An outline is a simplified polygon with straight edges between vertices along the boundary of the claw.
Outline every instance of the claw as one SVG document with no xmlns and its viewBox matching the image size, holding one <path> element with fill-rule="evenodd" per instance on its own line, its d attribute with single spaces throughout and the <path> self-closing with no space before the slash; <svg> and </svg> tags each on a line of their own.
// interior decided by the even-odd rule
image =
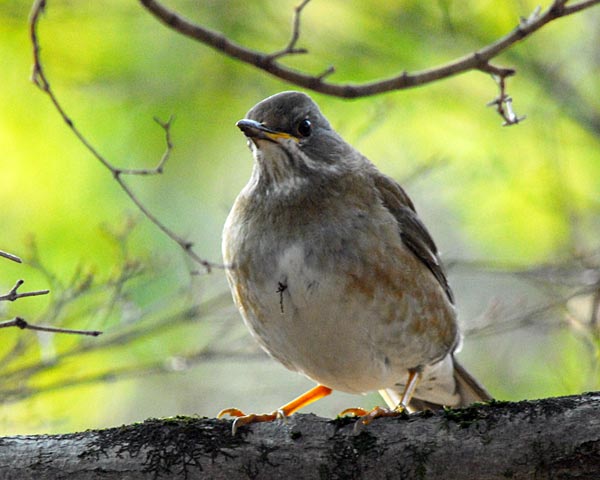
<svg viewBox="0 0 600 480">
<path fill-rule="evenodd" d="M 232 425 L 232 434 L 235 435 L 239 427 L 253 423 L 273 421 L 279 419 L 285 420 L 290 415 L 307 405 L 330 394 L 332 390 L 324 385 L 318 385 L 270 414 L 246 414 L 242 411 L 236 408 L 230 408 L 222 410 L 217 416 L 217 419 L 227 415 L 236 417 Z"/>
<path fill-rule="evenodd" d="M 278 410 L 270 414 L 246 414 L 242 411 L 236 408 L 229 408 L 221 411 L 217 416 L 219 419 L 227 415 L 236 417 L 232 424 L 232 435 L 235 435 L 237 431 L 240 427 L 254 423 L 268 422 L 280 419 L 286 419 L 285 413 L 281 410 Z"/>
<path fill-rule="evenodd" d="M 358 417 L 362 417 L 368 414 L 368 411 L 362 408 L 347 408 L 338 414 L 338 417 L 351 416 Z"/>
<path fill-rule="evenodd" d="M 395 417 L 403 415 L 409 411 L 407 407 L 421 378 L 421 368 L 408 369 L 408 379 L 399 404 L 393 409 L 384 408 L 377 406 L 369 412 L 361 408 L 350 408 L 343 411 L 341 415 L 351 414 L 359 417 L 354 427 L 354 432 L 357 433 L 365 426 L 370 424 L 374 419 L 382 417 Z M 386 401 L 390 398 L 385 389 L 380 392 Z"/>
<path fill-rule="evenodd" d="M 279 418 L 276 411 L 270 414 L 251 414 L 242 416 L 238 416 L 232 423 L 232 436 L 236 435 L 237 431 L 240 427 L 254 423 L 267 422 L 273 421 Z"/>
<path fill-rule="evenodd" d="M 382 417 L 396 417 L 401 415 L 405 410 L 404 406 L 400 405 L 392 410 L 385 408 L 377 406 L 365 415 L 363 415 L 360 421 L 363 425 L 367 425 L 371 423 L 374 419 Z"/>
<path fill-rule="evenodd" d="M 272 413 L 275 415 L 275 419 L 282 420 L 286 421 L 287 417 L 286 413 L 281 409 L 279 409 Z"/>
<path fill-rule="evenodd" d="M 346 416 L 350 415 L 355 417 L 359 417 L 360 422 L 366 425 L 370 424 L 374 419 L 382 417 L 394 417 L 402 415 L 407 410 L 404 406 L 400 404 L 395 409 L 391 410 L 387 408 L 376 406 L 370 412 L 362 408 L 348 408 L 339 413 L 338 417 Z"/>
<path fill-rule="evenodd" d="M 354 431 L 356 434 L 360 432 L 364 426 L 369 425 L 374 419 L 382 417 L 396 417 L 402 415 L 407 409 L 401 404 L 391 411 L 390 409 L 377 406 L 370 411 L 368 411 L 362 408 L 347 408 L 337 415 L 340 417 L 350 415 L 358 418 L 354 426 Z"/>
<path fill-rule="evenodd" d="M 227 415 L 235 417 L 242 417 L 247 415 L 242 411 L 236 408 L 228 408 L 222 410 L 217 414 L 217 418 L 220 419 L 225 416 Z"/>
</svg>

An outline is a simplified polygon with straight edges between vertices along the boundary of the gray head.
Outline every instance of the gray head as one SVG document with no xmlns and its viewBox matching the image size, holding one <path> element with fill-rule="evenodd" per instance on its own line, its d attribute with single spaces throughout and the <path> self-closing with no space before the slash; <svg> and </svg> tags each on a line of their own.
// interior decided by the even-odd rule
<svg viewBox="0 0 600 480">
<path fill-rule="evenodd" d="M 256 105 L 248 112 L 245 119 L 238 121 L 237 125 L 249 139 L 249 144 L 257 164 L 256 172 L 260 181 L 275 184 L 287 181 L 339 175 L 359 157 L 362 157 L 335 132 L 312 99 L 305 93 L 291 91 L 280 93 L 267 98 Z"/>
</svg>

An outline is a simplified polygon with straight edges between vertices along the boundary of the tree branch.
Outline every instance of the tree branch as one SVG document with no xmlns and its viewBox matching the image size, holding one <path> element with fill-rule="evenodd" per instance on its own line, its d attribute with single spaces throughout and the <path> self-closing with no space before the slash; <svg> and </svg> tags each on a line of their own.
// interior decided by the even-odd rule
<svg viewBox="0 0 600 480">
<path fill-rule="evenodd" d="M 27 297 L 45 295 L 49 293 L 49 290 L 43 290 L 28 292 L 21 293 L 17 293 L 18 288 L 25 282 L 21 278 L 6 295 L 0 295 L 0 301 L 14 301 L 20 298 Z"/>
<path fill-rule="evenodd" d="M 300 17 L 303 9 L 311 0 L 303 0 L 302 3 L 295 7 L 294 12 L 292 32 L 290 40 L 288 44 L 284 49 L 268 55 L 268 56 L 272 61 L 284 56 L 288 55 L 308 53 L 306 49 L 295 48 L 300 36 Z"/>
<path fill-rule="evenodd" d="M 174 116 L 171 116 L 165 123 L 156 117 L 154 117 L 154 121 L 164 130 L 166 147 L 164 152 L 156 167 L 149 169 L 128 169 L 113 167 L 109 168 L 115 176 L 126 175 L 138 175 L 142 176 L 147 175 L 152 175 L 163 174 L 164 166 L 170 157 L 170 155 L 174 146 L 172 142 L 171 133 L 171 127 L 174 120 Z"/>
<path fill-rule="evenodd" d="M 527 116 L 518 116 L 514 111 L 512 105 L 512 99 L 506 92 L 506 75 L 497 74 L 490 70 L 498 85 L 499 89 L 499 95 L 493 100 L 486 105 L 489 106 L 495 106 L 497 112 L 504 120 L 503 126 L 508 126 L 517 124 L 523 121 Z"/>
<path fill-rule="evenodd" d="M 422 413 L 391 419 L 377 419 L 357 436 L 353 431 L 354 420 L 347 418 L 331 420 L 310 415 L 294 415 L 284 421 L 252 425 L 241 429 L 236 436 L 231 436 L 229 421 L 180 417 L 161 420 L 148 420 L 142 423 L 103 430 L 65 435 L 20 436 L 0 438 L 0 477 L 6 479 L 95 478 L 100 471 L 104 479 L 131 478 L 210 479 L 286 478 L 303 479 L 326 478 L 392 478 L 463 479 L 600 478 L 599 408 L 600 393 L 513 403 L 501 402 L 455 410 Z"/>
<path fill-rule="evenodd" d="M 98 336 L 102 334 L 102 331 L 97 331 L 79 330 L 55 327 L 41 326 L 34 325 L 29 323 L 21 317 L 16 317 L 15 319 L 7 321 L 0 322 L 0 328 L 17 327 L 17 328 L 54 333 L 64 333 L 82 335 L 94 336 Z"/>
<path fill-rule="evenodd" d="M 494 75 L 505 78 L 516 73 L 513 69 L 494 66 L 489 62 L 501 53 L 532 34 L 551 21 L 576 13 L 600 3 L 600 0 L 585 0 L 566 7 L 566 0 L 555 0 L 549 8 L 541 14 L 537 10 L 528 18 L 523 20 L 510 32 L 491 44 L 466 56 L 437 67 L 412 73 L 402 72 L 390 78 L 359 84 L 337 84 L 326 82 L 325 78 L 333 72 L 333 67 L 329 67 L 324 74 L 312 75 L 287 67 L 279 62 L 281 58 L 294 53 L 305 53 L 305 49 L 295 49 L 300 35 L 300 13 L 309 1 L 304 1 L 296 8 L 292 38 L 286 48 L 272 55 L 247 48 L 232 41 L 222 34 L 192 22 L 155 0 L 140 0 L 141 4 L 159 20 L 172 29 L 231 57 L 253 66 L 285 81 L 304 88 L 332 96 L 348 98 L 364 97 L 391 91 L 405 89 L 423 85 L 473 70 L 488 72 L 493 71 Z"/>
<path fill-rule="evenodd" d="M 17 263 L 22 263 L 22 260 L 17 256 L 7 252 L 0 250 L 0 257 L 2 257 L 13 261 Z"/>
<path fill-rule="evenodd" d="M 223 268 L 221 264 L 214 263 L 202 258 L 195 252 L 193 243 L 182 238 L 169 228 L 148 209 L 123 179 L 123 175 L 150 175 L 161 174 L 165 163 L 168 159 L 173 146 L 170 135 L 170 130 L 172 118 L 165 122 L 155 119 L 165 132 L 166 150 L 158 164 L 154 169 L 124 169 L 116 167 L 103 156 L 77 127 L 60 102 L 52 89 L 45 73 L 41 59 L 41 49 L 37 31 L 40 17 L 46 6 L 46 0 L 35 0 L 30 17 L 30 38 L 33 50 L 33 59 L 32 80 L 50 99 L 59 114 L 72 132 L 84 146 L 104 167 L 110 171 L 116 181 L 124 192 L 143 214 L 148 219 L 173 241 L 177 243 L 186 254 L 194 261 L 202 266 L 208 273 L 213 268 Z"/>
<path fill-rule="evenodd" d="M 0 329 L 3 328 L 15 327 L 23 329 L 56 333 L 64 333 L 97 336 L 103 333 L 98 331 L 77 330 L 54 327 L 39 326 L 29 323 L 21 317 L 17 317 L 11 320 L 0 322 Z M 45 295 L 49 293 L 49 290 L 42 290 L 19 293 L 18 289 L 24 284 L 24 280 L 20 279 L 16 283 L 7 294 L 0 295 L 0 301 L 15 301 L 21 298 Z M 20 258 L 8 253 L 0 251 L 0 256 L 22 263 Z"/>
</svg>

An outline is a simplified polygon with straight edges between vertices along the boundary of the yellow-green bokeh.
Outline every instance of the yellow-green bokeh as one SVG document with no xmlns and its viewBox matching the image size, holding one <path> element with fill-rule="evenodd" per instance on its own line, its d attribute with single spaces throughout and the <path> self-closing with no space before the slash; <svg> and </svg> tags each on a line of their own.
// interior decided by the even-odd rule
<svg viewBox="0 0 600 480">
<path fill-rule="evenodd" d="M 519 71 L 507 84 L 517 113 L 528 115 L 524 124 L 508 128 L 486 103 L 497 95 L 496 83 L 484 73 L 472 72 L 415 89 L 353 101 L 313 94 L 334 127 L 382 169 L 399 180 L 411 178 L 406 187 L 447 259 L 457 258 L 524 267 L 568 258 L 577 249 L 597 249 L 600 178 L 600 132 L 581 118 L 598 120 L 600 107 L 599 8 L 556 21 L 496 60 Z M 152 120 L 175 115 L 172 131 L 175 148 L 162 176 L 126 178 L 140 199 L 171 229 L 194 242 L 200 256 L 220 262 L 220 232 L 229 208 L 250 173 L 251 158 L 235 124 L 254 103 L 278 91 L 296 88 L 168 30 L 133 1 L 75 2 L 50 0 L 39 27 L 43 59 L 52 87 L 78 127 L 110 163 L 126 168 L 152 168 L 164 152 L 163 132 Z M 97 286 L 120 271 L 125 257 L 113 234 L 132 216 L 138 223 L 128 239 L 128 256 L 148 268 L 143 279 L 128 286 L 127 307 L 140 312 L 141 326 L 218 294 L 226 289 L 222 271 L 193 278 L 188 271 L 197 268 L 174 243 L 142 217 L 108 172 L 74 137 L 44 94 L 29 81 L 32 57 L 27 23 L 30 1 L 0 2 L 0 196 L 3 223 L 0 248 L 29 259 L 33 238 L 43 264 L 65 284 L 79 265 L 93 274 Z M 311 53 L 283 60 L 285 64 L 318 73 L 335 64 L 332 82 L 359 82 L 437 66 L 493 42 L 535 9 L 535 2 L 322 1 L 314 0 L 305 8 L 300 45 Z M 0 433 L 23 433 L 85 429 L 157 416 L 196 413 L 209 416 L 232 403 L 247 409 L 271 410 L 311 384 L 269 360 L 208 360 L 182 372 L 60 389 L 0 406 Z M 501 399 L 573 393 L 590 384 L 588 374 L 578 382 L 576 362 L 592 362 L 582 351 L 583 343 L 567 329 L 542 328 L 465 341 L 464 360 Z M 117 368 L 182 356 L 220 335 L 219 324 L 238 315 L 230 305 L 223 305 L 206 318 L 130 344 L 70 359 L 31 382 L 38 386 Z M 294 1 L 180 1 L 169 3 L 194 20 L 256 49 L 277 50 L 288 42 Z M 466 326 L 499 298 L 509 309 L 522 302 L 534 305 L 528 290 L 510 291 L 510 281 L 498 292 L 492 280 L 475 284 L 467 274 L 451 275 L 459 298 L 459 316 Z M 103 328 L 110 337 L 124 331 L 123 310 L 100 315 L 111 295 L 103 291 L 83 298 L 60 317 L 73 328 Z M 49 288 L 49 279 L 29 265 L 16 265 L 0 259 L 0 289 L 7 292 L 18 278 L 25 278 L 27 289 Z M 4 320 L 19 314 L 33 321 L 52 305 L 52 295 L 1 306 Z M 36 334 L 0 329 L 0 357 L 23 336 Z M 313 408 L 321 414 L 334 415 L 349 399 L 339 396 Z M 238 320 L 233 337 L 238 348 L 253 351 L 253 342 Z M 36 336 L 22 364 L 39 362 L 43 349 Z M 574 91 L 551 89 L 549 75 L 559 75 Z M 59 351 L 74 340 L 58 338 L 43 340 Z M 564 364 L 569 378 L 556 374 Z M 410 176 L 432 164 L 425 174 Z"/>
</svg>

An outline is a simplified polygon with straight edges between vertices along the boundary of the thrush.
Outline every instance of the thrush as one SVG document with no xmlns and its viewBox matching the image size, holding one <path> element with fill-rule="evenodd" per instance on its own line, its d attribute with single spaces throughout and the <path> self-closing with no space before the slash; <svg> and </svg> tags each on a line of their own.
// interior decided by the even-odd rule
<svg viewBox="0 0 600 480">
<path fill-rule="evenodd" d="M 235 408 L 223 410 L 218 417 L 228 414 L 237 417 L 232 427 L 286 416 L 335 390 L 351 393 L 380 392 L 388 407 L 371 410 L 349 409 L 344 412 L 358 415 L 365 424 L 377 417 L 397 415 L 404 410 L 462 406 L 492 398 L 482 385 L 459 364 L 455 356 L 461 341 L 451 289 L 436 246 L 405 190 L 338 135 L 310 97 L 304 93 L 289 91 L 272 96 L 255 105 L 237 125 L 247 138 L 255 162 L 250 180 L 238 196 L 224 226 L 222 248 L 227 278 L 234 300 L 248 329 L 266 352 L 289 369 L 301 373 L 318 384 L 314 388 L 270 414 L 248 415 Z"/>
</svg>

